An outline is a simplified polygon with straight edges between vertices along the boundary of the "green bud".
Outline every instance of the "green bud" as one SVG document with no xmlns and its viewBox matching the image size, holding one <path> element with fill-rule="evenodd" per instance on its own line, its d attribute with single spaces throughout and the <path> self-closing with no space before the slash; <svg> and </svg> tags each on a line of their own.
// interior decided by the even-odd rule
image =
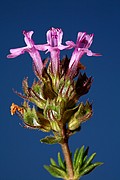
<svg viewBox="0 0 120 180">
<path fill-rule="evenodd" d="M 77 129 L 80 125 L 80 123 L 78 119 L 74 118 L 72 118 L 68 124 L 68 129 L 73 131 L 73 130 Z"/>
<path fill-rule="evenodd" d="M 85 105 L 82 103 L 80 103 L 79 107 L 77 111 L 77 113 L 76 111 L 74 115 L 73 115 L 68 123 L 68 126 L 69 130 L 73 130 L 77 129 L 80 125 L 82 123 L 89 119 L 92 115 L 92 105 L 87 101 Z"/>
<path fill-rule="evenodd" d="M 45 118 L 49 120 L 50 121 L 59 121 L 61 118 L 61 111 L 60 113 L 61 107 L 59 102 L 56 102 L 56 100 L 53 100 L 47 99 L 46 105 L 43 113 L 44 113 Z"/>
<path fill-rule="evenodd" d="M 87 101 L 85 105 L 82 103 L 81 102 L 79 106 L 78 113 L 77 111 L 75 117 L 79 119 L 80 123 L 82 123 L 88 120 L 92 115 L 92 104 L 91 104 Z"/>
<path fill-rule="evenodd" d="M 70 121 L 71 117 L 73 117 L 73 116 L 78 109 L 78 106 L 75 107 L 70 109 L 68 109 L 64 112 L 62 120 L 63 124 L 64 124 Z M 71 121 L 72 121 L 72 120 L 71 119 Z"/>
<path fill-rule="evenodd" d="M 44 132 L 49 132 L 51 130 L 51 126 L 49 121 L 48 120 L 44 118 L 43 114 L 42 114 L 38 111 L 37 110 L 37 114 L 40 125 L 40 130 Z"/>
<path fill-rule="evenodd" d="M 39 128 L 40 125 L 38 121 L 38 119 L 35 108 L 33 106 L 32 110 L 29 106 L 24 112 L 23 117 L 24 121 L 27 125 L 34 126 L 38 126 Z"/>
<path fill-rule="evenodd" d="M 60 132 L 61 129 L 60 128 L 57 121 L 50 121 L 51 128 L 53 131 Z"/>
<path fill-rule="evenodd" d="M 65 101 L 69 100 L 69 98 L 73 95 L 74 91 L 74 84 L 73 82 L 72 84 L 70 79 L 66 79 L 66 80 L 63 81 L 63 79 L 60 83 L 60 85 L 58 95 L 59 93 L 61 97 L 65 99 Z"/>
<path fill-rule="evenodd" d="M 43 81 L 42 84 L 42 89 L 44 96 L 45 99 L 49 99 L 47 98 L 52 99 L 53 99 L 57 96 L 56 92 L 55 92 L 53 87 L 52 76 L 48 74 L 47 70 L 45 68 L 42 75 L 43 76 L 42 81 Z"/>
<path fill-rule="evenodd" d="M 51 126 L 48 120 L 44 118 L 44 117 L 40 112 L 36 111 L 36 109 L 34 107 L 32 108 L 29 107 L 28 103 L 24 102 L 23 105 L 24 108 L 23 119 L 24 122 L 27 127 L 35 129 L 39 129 L 44 132 L 49 132 L 51 130 Z"/>
<path fill-rule="evenodd" d="M 37 106 L 42 109 L 44 109 L 45 103 L 46 101 L 43 96 L 41 89 L 40 83 L 36 83 L 35 80 L 31 88 L 29 88 L 27 80 L 29 79 L 26 79 L 28 78 L 24 79 L 22 83 L 24 95 L 23 95 L 19 93 L 16 93 L 23 98 L 28 100 L 35 104 Z"/>
</svg>

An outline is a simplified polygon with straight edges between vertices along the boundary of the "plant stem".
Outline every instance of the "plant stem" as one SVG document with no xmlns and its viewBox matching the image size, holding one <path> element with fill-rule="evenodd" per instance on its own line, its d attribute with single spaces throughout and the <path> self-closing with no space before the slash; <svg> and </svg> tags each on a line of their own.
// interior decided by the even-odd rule
<svg viewBox="0 0 120 180">
<path fill-rule="evenodd" d="M 64 142 L 62 143 L 61 144 L 62 149 L 66 163 L 67 169 L 68 174 L 69 178 L 68 180 L 74 180 L 74 176 L 73 169 L 72 161 L 70 151 L 68 144 L 68 137 L 66 135 L 66 128 L 63 128 L 62 134 L 63 136 Z"/>
</svg>

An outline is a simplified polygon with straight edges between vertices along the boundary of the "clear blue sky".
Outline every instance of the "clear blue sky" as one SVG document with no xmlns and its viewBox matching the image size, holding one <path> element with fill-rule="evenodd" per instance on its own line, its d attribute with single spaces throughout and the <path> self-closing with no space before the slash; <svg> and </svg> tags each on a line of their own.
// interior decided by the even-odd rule
<svg viewBox="0 0 120 180">
<path fill-rule="evenodd" d="M 88 76 L 93 76 L 94 80 L 90 93 L 85 96 L 83 100 L 90 99 L 93 103 L 94 114 L 91 120 L 83 124 L 81 132 L 72 137 L 70 141 L 71 151 L 83 145 L 90 146 L 90 154 L 97 151 L 96 161 L 103 161 L 104 165 L 98 168 L 90 175 L 83 177 L 83 180 L 119 180 L 120 156 L 120 118 L 119 114 L 120 110 L 120 77 L 120 42 L 120 0 L 114 0 L 63 0 L 58 1 L 52 0 L 47 0 L 43 1 L 39 0 L 23 0 L 19 1 L 15 0 L 9 0 L 5 1 L 1 0 L 0 5 L 0 86 L 0 167 L 0 180 L 32 180 L 47 179 L 52 180 L 53 178 L 42 166 L 49 163 L 50 156 L 56 159 L 57 151 L 61 151 L 59 145 L 54 145 L 52 146 L 39 143 L 39 139 L 47 135 L 39 131 L 35 131 L 22 128 L 19 124 L 21 120 L 16 116 L 12 117 L 9 110 L 12 102 L 19 104 L 23 101 L 13 93 L 12 88 L 20 92 L 22 92 L 21 84 L 24 77 L 28 76 L 30 84 L 35 77 L 32 71 L 32 61 L 28 54 L 23 55 L 14 59 L 7 59 L 5 55 L 9 54 L 9 49 L 12 48 L 24 46 L 22 30 L 32 30 L 35 32 L 33 38 L 36 43 L 45 43 L 46 39 L 45 32 L 51 27 L 61 27 L 64 32 L 63 43 L 67 40 L 76 40 L 77 33 L 80 31 L 84 31 L 95 34 L 94 41 L 90 49 L 104 55 L 101 57 L 89 57 L 84 56 L 81 61 L 85 65 L 87 66 L 86 72 Z"/>
</svg>

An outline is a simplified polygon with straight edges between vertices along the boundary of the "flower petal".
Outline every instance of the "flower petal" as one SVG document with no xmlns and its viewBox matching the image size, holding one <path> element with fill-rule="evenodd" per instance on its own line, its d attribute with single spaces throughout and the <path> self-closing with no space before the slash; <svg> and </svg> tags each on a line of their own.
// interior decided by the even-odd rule
<svg viewBox="0 0 120 180">
<path fill-rule="evenodd" d="M 69 46 L 69 50 L 70 49 L 76 46 L 76 44 L 72 41 L 66 41 L 67 46 Z"/>
<path fill-rule="evenodd" d="M 76 44 L 83 40 L 84 36 L 85 38 L 86 33 L 87 32 L 78 32 Z"/>
<path fill-rule="evenodd" d="M 34 46 L 34 42 L 31 38 L 34 32 L 32 31 L 26 32 L 24 29 L 23 33 L 24 37 L 25 35 L 24 40 L 28 48 L 29 47 L 30 48 Z"/>
<path fill-rule="evenodd" d="M 37 50 L 44 51 L 48 50 L 49 46 L 48 44 L 45 44 L 41 45 L 34 45 L 34 46 Z"/>
<path fill-rule="evenodd" d="M 24 53 L 27 48 L 25 47 L 21 47 L 23 48 L 10 49 L 10 53 L 12 54 L 7 55 L 7 58 L 14 58 L 22 54 L 24 54 Z"/>
<path fill-rule="evenodd" d="M 50 46 L 55 47 L 60 46 L 62 42 L 63 31 L 59 28 L 53 28 L 53 27 L 48 31 L 47 32 L 46 36 L 47 34 L 47 42 Z"/>
</svg>

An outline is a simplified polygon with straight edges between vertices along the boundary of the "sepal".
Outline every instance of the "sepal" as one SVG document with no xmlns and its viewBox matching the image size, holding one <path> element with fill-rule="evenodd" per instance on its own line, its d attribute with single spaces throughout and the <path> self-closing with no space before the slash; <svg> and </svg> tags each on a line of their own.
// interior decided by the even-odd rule
<svg viewBox="0 0 120 180">
<path fill-rule="evenodd" d="M 34 81 L 32 86 L 31 89 L 28 85 L 28 78 L 25 78 L 22 83 L 22 86 L 24 94 L 22 95 L 21 93 L 17 93 L 16 91 L 16 94 L 23 98 L 23 99 L 28 100 L 35 104 L 36 104 L 36 106 L 42 109 L 44 109 L 44 108 L 46 101 L 44 98 L 42 90 L 41 85 L 40 83 Z"/>
<path fill-rule="evenodd" d="M 55 98 L 54 100 L 47 99 L 46 106 L 45 104 L 44 113 L 43 111 L 45 118 L 46 118 L 50 121 L 59 121 L 61 118 L 61 107 L 58 101 L 57 103 Z"/>
<path fill-rule="evenodd" d="M 23 123 L 25 128 L 36 129 L 38 129 L 44 132 L 48 132 L 51 131 L 51 127 L 50 122 L 46 119 L 44 117 L 40 109 L 38 107 L 36 111 L 36 108 L 33 106 L 31 109 L 30 107 L 28 103 L 29 102 L 24 101 L 23 105 L 21 107 L 13 103 L 12 102 L 11 109 L 11 115 L 14 115 L 16 113 L 22 120 L 23 118 Z"/>
<path fill-rule="evenodd" d="M 29 125 L 32 126 L 38 126 L 39 128 L 40 124 L 38 123 L 38 119 L 37 114 L 34 106 L 32 109 L 28 106 L 24 111 L 23 116 L 24 122 Z"/>
<path fill-rule="evenodd" d="M 81 97 L 81 96 L 86 94 L 87 92 L 88 94 L 88 90 L 89 91 L 93 81 L 93 78 L 91 77 L 88 78 L 86 74 L 87 73 L 82 74 L 80 73 L 76 82 L 76 87 L 75 87 L 77 95 L 79 96 L 77 97 Z"/>
<path fill-rule="evenodd" d="M 65 99 L 65 101 L 69 100 L 69 99 L 74 93 L 74 82 L 69 79 L 67 79 L 61 78 L 60 83 L 58 94 L 63 98 Z"/>
<path fill-rule="evenodd" d="M 74 130 L 78 128 L 80 127 L 78 126 L 82 125 L 80 124 L 88 120 L 92 115 L 92 104 L 91 104 L 87 101 L 85 105 L 82 103 L 79 104 L 77 112 L 76 111 L 74 115 L 73 115 L 68 123 L 68 129 L 70 130 Z"/>
<path fill-rule="evenodd" d="M 76 82 L 75 83 L 74 88 L 74 92 L 70 98 L 68 104 L 72 106 L 72 105 L 76 105 L 75 104 L 79 99 L 80 97 L 88 93 L 92 84 L 93 80 L 93 78 L 91 77 L 88 78 L 86 74 L 87 73 L 82 74 L 80 73 L 78 77 Z"/>
<path fill-rule="evenodd" d="M 63 121 L 62 119 L 63 124 L 68 123 L 69 122 L 71 118 L 75 113 L 78 109 L 78 106 L 75 107 L 70 109 L 68 109 L 66 110 L 63 115 L 63 119 L 62 117 Z"/>
<path fill-rule="evenodd" d="M 53 98 L 57 97 L 57 95 L 54 89 L 56 88 L 53 88 L 54 86 L 51 76 L 48 74 L 46 68 L 45 68 L 42 74 L 42 83 L 43 85 L 42 89 L 44 94 L 45 99 L 55 99 Z"/>
<path fill-rule="evenodd" d="M 48 120 L 44 118 L 42 114 L 39 113 L 41 112 L 36 111 L 35 107 L 33 105 L 33 108 L 30 108 L 28 104 L 25 102 L 24 101 L 23 108 L 24 106 L 23 120 L 25 125 L 29 128 L 33 128 L 37 129 L 35 128 L 39 129 L 44 132 L 48 132 L 52 129 L 51 128 L 50 124 Z"/>
<path fill-rule="evenodd" d="M 49 121 L 51 126 L 51 129 L 56 132 L 60 132 L 61 130 L 57 121 Z"/>
</svg>

